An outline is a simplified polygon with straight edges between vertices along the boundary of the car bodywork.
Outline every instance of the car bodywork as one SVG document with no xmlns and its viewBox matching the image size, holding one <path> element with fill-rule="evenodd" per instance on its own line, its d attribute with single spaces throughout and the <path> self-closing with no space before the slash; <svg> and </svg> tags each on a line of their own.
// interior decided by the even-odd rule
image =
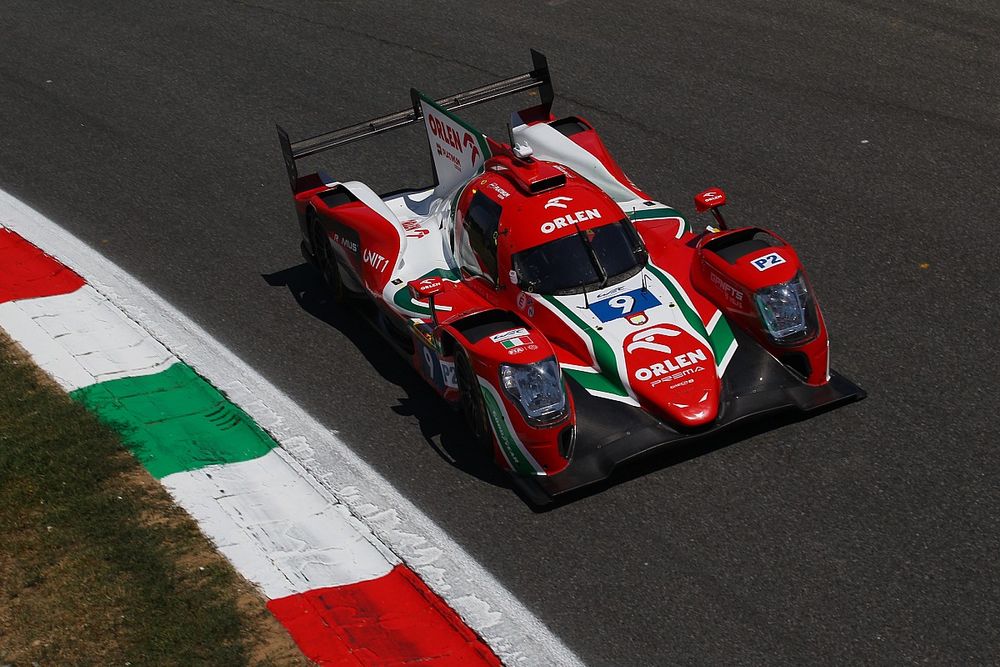
<svg viewBox="0 0 1000 667">
<path fill-rule="evenodd" d="M 473 431 L 527 496 L 538 504 L 607 478 L 617 465 L 665 445 L 709 437 L 745 419 L 783 410 L 808 412 L 865 397 L 861 389 L 829 368 L 829 340 L 825 322 L 794 248 L 777 235 L 757 227 L 727 228 L 718 210 L 726 195 L 714 188 L 696 197 L 696 208 L 715 212 L 719 226 L 697 233 L 679 211 L 652 198 L 629 179 L 585 118 L 552 116 L 552 83 L 544 57 L 532 50 L 532 71 L 436 101 L 413 89 L 409 109 L 293 143 L 279 125 L 278 132 L 296 208 L 305 258 L 319 267 L 336 296 L 361 298 L 370 304 L 373 324 L 446 401 L 465 411 Z M 320 172 L 299 176 L 296 161 L 324 150 L 419 121 L 426 127 L 436 179 L 432 187 L 379 195 L 361 182 L 335 180 Z M 540 103 L 512 115 L 508 143 L 492 140 L 455 114 L 456 109 L 535 88 Z"/>
</svg>

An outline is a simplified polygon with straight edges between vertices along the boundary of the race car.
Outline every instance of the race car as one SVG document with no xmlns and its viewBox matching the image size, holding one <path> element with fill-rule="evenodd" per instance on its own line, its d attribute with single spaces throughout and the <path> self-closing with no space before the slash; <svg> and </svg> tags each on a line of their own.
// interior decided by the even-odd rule
<svg viewBox="0 0 1000 667">
<path fill-rule="evenodd" d="M 680 211 L 656 200 L 629 179 L 586 118 L 552 116 L 553 89 L 546 58 L 533 50 L 531 71 L 438 100 L 412 89 L 410 108 L 293 143 L 280 125 L 277 130 L 298 217 L 302 250 L 336 300 L 363 300 L 373 325 L 445 401 L 463 413 L 470 433 L 469 445 L 494 458 L 528 499 L 540 505 L 608 478 L 622 463 L 661 448 L 713 436 L 749 418 L 787 409 L 804 413 L 863 398 L 864 391 L 829 367 L 829 340 L 825 321 L 799 257 L 783 238 L 758 226 L 729 227 L 719 208 L 727 202 L 723 191 L 713 187 L 695 196 L 696 211 L 713 213 L 712 225 L 698 233 Z M 433 164 L 434 186 L 378 194 L 361 182 L 335 179 L 322 172 L 299 176 L 298 159 L 420 121 L 426 129 Z M 539 103 L 512 114 L 506 143 L 487 136 L 454 113 L 457 109 L 530 90 Z"/>
</svg>

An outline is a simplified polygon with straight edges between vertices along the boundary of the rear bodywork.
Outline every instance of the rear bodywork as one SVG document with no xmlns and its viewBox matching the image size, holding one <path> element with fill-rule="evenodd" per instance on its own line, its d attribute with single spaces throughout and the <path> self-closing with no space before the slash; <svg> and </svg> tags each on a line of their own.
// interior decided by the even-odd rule
<svg viewBox="0 0 1000 667">
<path fill-rule="evenodd" d="M 294 143 L 278 128 L 306 258 L 328 272 L 338 295 L 363 301 L 375 327 L 452 406 L 467 405 L 469 391 L 484 410 L 494 457 L 526 495 L 538 504 L 608 478 L 617 466 L 660 447 L 711 437 L 739 422 L 783 410 L 806 413 L 864 397 L 864 391 L 830 369 L 828 331 L 799 257 L 788 243 L 771 232 L 754 227 L 694 231 L 682 212 L 657 201 L 630 181 L 585 118 L 552 116 L 552 87 L 545 58 L 533 51 L 532 71 L 436 101 L 414 90 L 408 109 Z M 418 121 L 426 128 L 436 180 L 432 187 L 378 195 L 361 182 L 336 180 L 320 172 L 299 176 L 298 159 Z M 539 104 L 513 114 L 507 143 L 487 137 L 453 113 L 458 108 L 537 88 Z M 468 378 L 459 372 L 464 359 L 472 369 Z M 724 196 L 708 192 L 706 207 Z"/>
</svg>

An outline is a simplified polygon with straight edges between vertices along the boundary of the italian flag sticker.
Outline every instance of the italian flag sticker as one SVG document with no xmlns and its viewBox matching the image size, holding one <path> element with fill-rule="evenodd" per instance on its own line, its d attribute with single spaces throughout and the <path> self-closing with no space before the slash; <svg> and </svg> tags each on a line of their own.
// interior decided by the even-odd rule
<svg viewBox="0 0 1000 667">
<path fill-rule="evenodd" d="M 501 341 L 501 345 L 506 349 L 527 345 L 533 343 L 529 336 L 521 336 Z"/>
</svg>

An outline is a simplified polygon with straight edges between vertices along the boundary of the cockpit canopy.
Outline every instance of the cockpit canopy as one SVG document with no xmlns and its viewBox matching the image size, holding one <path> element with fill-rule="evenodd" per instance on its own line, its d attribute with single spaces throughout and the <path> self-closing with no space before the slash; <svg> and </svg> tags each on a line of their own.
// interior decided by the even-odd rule
<svg viewBox="0 0 1000 667">
<path fill-rule="evenodd" d="M 482 176 L 473 179 L 460 196 L 455 219 L 454 252 L 460 266 L 467 274 L 484 278 L 495 286 L 503 285 L 508 277 L 526 291 L 549 294 L 573 294 L 614 284 L 637 273 L 646 262 L 647 254 L 640 237 L 617 203 L 599 188 L 563 165 L 545 162 L 490 158 Z M 541 182 L 553 182 L 553 186 L 540 190 L 533 186 Z M 545 175 L 545 179 L 529 180 L 532 175 Z M 557 184 L 553 172 L 561 178 Z"/>
<path fill-rule="evenodd" d="M 617 222 L 583 230 L 517 253 L 512 256 L 512 266 L 520 286 L 525 291 L 555 295 L 580 293 L 609 286 L 627 279 L 639 272 L 646 262 L 648 256 L 640 237 L 628 219 L 624 218 Z"/>
</svg>

